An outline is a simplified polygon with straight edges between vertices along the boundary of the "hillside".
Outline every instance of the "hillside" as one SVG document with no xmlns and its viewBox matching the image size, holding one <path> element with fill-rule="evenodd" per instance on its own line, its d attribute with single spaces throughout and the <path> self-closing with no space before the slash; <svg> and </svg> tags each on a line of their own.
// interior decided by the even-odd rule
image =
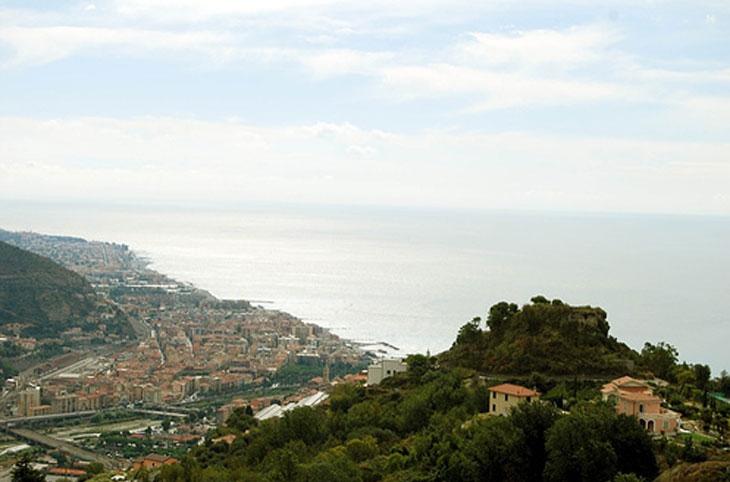
<svg viewBox="0 0 730 482">
<path fill-rule="evenodd" d="M 87 281 L 81 276 L 57 264 L 49 259 L 12 246 L 0 241 L 0 329 L 13 325 L 13 331 L 25 336 L 40 338 L 53 338 L 72 327 L 80 327 L 84 331 L 96 330 L 102 318 L 112 320 L 107 329 L 112 332 L 124 334 L 129 332 L 129 325 L 118 312 L 103 303 L 96 295 Z"/>
<path fill-rule="evenodd" d="M 529 375 L 535 373 L 552 376 L 602 376 L 620 375 L 633 371 L 639 355 L 610 335 L 606 312 L 600 308 L 571 306 L 559 300 L 550 301 L 541 296 L 532 299 L 532 303 L 519 307 L 513 303 L 501 302 L 491 307 L 485 324 L 478 317 L 462 327 L 452 348 L 439 356 L 444 365 L 470 368 L 483 373 L 513 375 Z"/>
<path fill-rule="evenodd" d="M 658 474 L 658 468 L 650 437 L 633 418 L 617 414 L 612 407 L 599 403 L 580 402 L 565 414 L 549 403 L 523 404 L 508 416 L 491 416 L 486 413 L 489 401 L 486 381 L 469 370 L 448 368 L 423 355 L 414 355 L 408 358 L 408 370 L 369 387 L 340 382 L 331 391 L 328 404 L 291 410 L 281 418 L 273 418 L 259 422 L 240 406 L 225 423 L 209 434 L 210 442 L 192 449 L 180 464 L 165 466 L 156 474 L 139 473 L 136 477 L 165 482 L 185 480 L 197 482 L 270 481 L 310 482 L 314 481 L 373 482 L 540 482 L 605 482 L 651 480 Z M 224 435 L 234 435 L 233 443 L 215 440 Z M 635 474 L 630 478 L 615 478 L 619 474 Z"/>
</svg>

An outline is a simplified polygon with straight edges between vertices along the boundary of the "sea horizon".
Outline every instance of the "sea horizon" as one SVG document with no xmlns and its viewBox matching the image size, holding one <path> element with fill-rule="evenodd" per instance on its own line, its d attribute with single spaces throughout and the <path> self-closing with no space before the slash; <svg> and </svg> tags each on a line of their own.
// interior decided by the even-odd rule
<svg viewBox="0 0 730 482">
<path fill-rule="evenodd" d="M 12 201 L 4 203 L 0 228 L 16 231 L 24 230 L 126 244 L 139 255 L 150 259 L 150 268 L 224 298 L 247 299 L 322 326 L 349 340 L 392 343 L 406 353 L 447 350 L 461 325 L 476 316 L 484 317 L 492 304 L 505 300 L 521 304 L 540 294 L 576 305 L 600 306 L 607 311 L 612 334 L 639 351 L 644 342 L 668 341 L 679 349 L 681 359 L 709 363 L 716 373 L 730 365 L 722 347 L 730 328 L 712 304 L 722 299 L 724 274 L 730 269 L 730 263 L 721 256 L 723 247 L 730 243 L 730 218 L 715 215 L 509 211 L 357 206 L 326 206 L 253 203 L 249 206 L 188 206 L 70 203 Z M 695 279 L 691 286 L 682 280 Z"/>
</svg>

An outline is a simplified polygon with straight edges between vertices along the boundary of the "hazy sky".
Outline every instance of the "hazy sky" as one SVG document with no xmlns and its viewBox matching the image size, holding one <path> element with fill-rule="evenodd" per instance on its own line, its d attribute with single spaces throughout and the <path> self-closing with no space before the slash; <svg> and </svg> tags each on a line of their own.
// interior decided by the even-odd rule
<svg viewBox="0 0 730 482">
<path fill-rule="evenodd" d="M 730 214 L 730 1 L 586 1 L 292 0 L 241 1 L 221 0 L 0 1 L 0 198 L 130 201 L 187 200 L 193 202 L 267 201 L 460 207 Z"/>
</svg>

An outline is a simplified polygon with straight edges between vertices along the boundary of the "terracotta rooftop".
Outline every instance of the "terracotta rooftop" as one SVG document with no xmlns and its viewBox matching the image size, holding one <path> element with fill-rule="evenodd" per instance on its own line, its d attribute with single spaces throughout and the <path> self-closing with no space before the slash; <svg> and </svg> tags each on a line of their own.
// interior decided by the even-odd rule
<svg viewBox="0 0 730 482">
<path fill-rule="evenodd" d="M 48 469 L 48 473 L 52 475 L 58 475 L 65 476 L 63 475 L 79 477 L 87 474 L 88 473 L 84 470 L 69 468 L 54 467 Z"/>
<path fill-rule="evenodd" d="M 522 397 L 529 397 L 538 396 L 539 392 L 527 388 L 522 386 L 506 383 L 498 385 L 487 388 L 489 391 Z"/>
<path fill-rule="evenodd" d="M 176 461 L 178 460 L 173 457 L 167 456 L 153 453 L 143 457 L 138 458 L 137 460 L 148 460 L 165 463 L 164 462 L 172 460 Z"/>
<path fill-rule="evenodd" d="M 644 381 L 633 378 L 629 376 L 624 376 L 613 380 L 602 387 L 601 391 L 606 392 L 613 391 L 617 389 L 622 389 L 622 387 L 630 387 L 643 388 L 648 390 L 649 388 L 648 384 Z"/>
<path fill-rule="evenodd" d="M 623 399 L 635 401 L 661 401 L 661 398 L 653 394 L 649 391 L 641 392 L 632 392 L 621 390 L 619 390 L 619 397 Z"/>
</svg>

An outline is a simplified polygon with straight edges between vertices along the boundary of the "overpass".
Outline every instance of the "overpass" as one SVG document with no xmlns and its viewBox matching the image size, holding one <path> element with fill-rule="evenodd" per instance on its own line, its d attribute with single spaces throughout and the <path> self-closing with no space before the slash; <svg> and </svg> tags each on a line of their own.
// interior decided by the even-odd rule
<svg viewBox="0 0 730 482">
<path fill-rule="evenodd" d="M 106 469 L 114 469 L 121 468 L 126 464 L 121 461 L 83 449 L 69 442 L 27 429 L 6 427 L 5 430 L 9 433 L 21 439 L 67 453 L 79 459 L 91 462 L 96 462 L 101 463 Z"/>
<path fill-rule="evenodd" d="M 129 408 L 121 407 L 111 407 L 107 409 L 87 411 L 80 411 L 64 413 L 31 416 L 4 418 L 0 418 L 0 426 L 18 426 L 27 423 L 38 421 L 56 420 L 88 417 L 108 411 L 122 410 L 126 410 L 133 413 L 183 419 L 189 415 L 184 410 L 176 411 L 169 411 L 165 408 L 159 409 Z"/>
<path fill-rule="evenodd" d="M 180 418 L 180 419 L 188 417 L 188 414 L 175 412 L 166 411 L 158 410 L 144 409 L 140 408 L 138 409 L 130 409 L 130 411 L 135 413 L 148 415 L 152 415 L 166 417 Z"/>
<path fill-rule="evenodd" d="M 79 412 L 74 412 L 54 414 L 30 416 L 5 418 L 0 419 L 0 426 L 11 426 L 29 422 L 38 421 L 83 417 L 92 416 L 101 412 L 99 411 L 77 411 Z"/>
</svg>

